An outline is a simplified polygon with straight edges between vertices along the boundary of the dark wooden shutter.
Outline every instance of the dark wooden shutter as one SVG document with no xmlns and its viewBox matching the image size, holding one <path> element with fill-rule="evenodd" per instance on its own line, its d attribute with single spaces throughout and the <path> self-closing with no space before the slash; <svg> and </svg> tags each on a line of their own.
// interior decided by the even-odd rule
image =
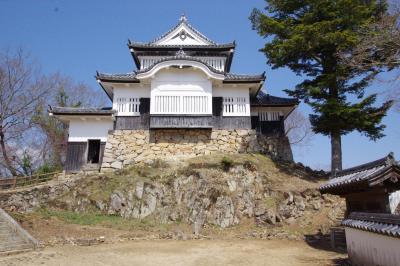
<svg viewBox="0 0 400 266">
<path fill-rule="evenodd" d="M 223 105 L 223 97 L 213 97 L 212 99 L 212 103 L 213 115 L 216 116 L 220 116 L 222 115 Z"/>
<path fill-rule="evenodd" d="M 150 98 L 140 98 L 140 103 L 139 110 L 140 114 L 145 114 L 150 112 Z"/>
<path fill-rule="evenodd" d="M 251 116 L 251 127 L 252 129 L 256 129 L 258 132 L 259 128 L 259 117 L 258 115 L 256 116 Z"/>
</svg>

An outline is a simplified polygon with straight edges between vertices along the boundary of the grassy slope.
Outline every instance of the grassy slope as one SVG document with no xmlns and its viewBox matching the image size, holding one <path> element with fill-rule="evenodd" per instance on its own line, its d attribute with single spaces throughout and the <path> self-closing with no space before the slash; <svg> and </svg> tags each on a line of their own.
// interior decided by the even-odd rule
<svg viewBox="0 0 400 266">
<path fill-rule="evenodd" d="M 90 198 L 94 200 L 103 200 L 108 199 L 114 190 L 134 186 L 137 181 L 156 181 L 162 183 L 169 183 L 178 175 L 189 175 L 194 172 L 202 172 L 214 182 L 216 186 L 223 182 L 219 176 L 225 168 L 236 165 L 242 165 L 247 168 L 257 171 L 266 181 L 269 188 L 278 191 L 295 191 L 299 192 L 309 189 L 315 189 L 323 182 L 310 177 L 300 176 L 294 176 L 265 156 L 257 154 L 240 154 L 228 156 L 222 155 L 203 156 L 190 159 L 184 162 L 171 161 L 171 162 L 156 161 L 151 165 L 136 166 L 113 173 L 102 175 L 93 175 L 80 181 L 79 188 L 75 193 L 83 193 L 90 190 Z M 103 215 L 94 210 L 82 214 L 65 210 L 57 204 L 38 210 L 34 213 L 22 216 L 19 220 L 31 221 L 32 225 L 42 220 L 49 221 L 57 220 L 61 224 L 74 224 L 82 226 L 98 226 L 122 230 L 158 233 L 164 233 L 176 228 L 190 232 L 191 226 L 177 222 L 170 224 L 161 224 L 150 217 L 140 220 L 130 219 L 124 219 L 118 216 Z M 211 226 L 205 228 L 203 233 L 218 236 L 237 236 L 253 230 L 260 231 L 270 230 L 276 232 L 287 232 L 298 235 L 313 233 L 326 223 L 328 210 L 322 208 L 318 215 L 306 213 L 300 224 L 282 225 L 277 227 L 261 228 L 256 227 L 253 220 L 242 220 L 241 224 L 224 230 Z M 280 199 L 271 197 L 265 199 L 267 205 L 272 207 L 277 205 Z M 60 202 L 67 200 L 72 194 L 67 194 Z"/>
</svg>

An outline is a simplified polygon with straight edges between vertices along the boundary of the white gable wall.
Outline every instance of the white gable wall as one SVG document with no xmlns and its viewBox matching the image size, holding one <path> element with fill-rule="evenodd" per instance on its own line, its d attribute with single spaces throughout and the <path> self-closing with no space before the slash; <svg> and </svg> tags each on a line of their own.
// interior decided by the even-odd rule
<svg viewBox="0 0 400 266">
<path fill-rule="evenodd" d="M 113 129 L 113 122 L 111 118 L 96 120 L 96 118 L 89 117 L 84 120 L 78 117 L 70 120 L 69 125 L 69 133 L 68 142 L 85 142 L 89 139 L 99 139 L 103 142 L 106 142 L 107 140 L 108 131 Z"/>
<path fill-rule="evenodd" d="M 183 23 L 173 31 L 163 38 L 154 43 L 160 45 L 207 45 L 211 43 L 200 37 L 186 25 Z M 186 36 L 182 39 L 180 35 L 182 32 L 186 32 Z M 191 37 L 188 36 L 190 35 Z"/>
<path fill-rule="evenodd" d="M 187 69 L 165 69 L 158 71 L 151 83 L 151 101 L 150 114 L 212 114 L 212 82 L 201 70 Z"/>
</svg>

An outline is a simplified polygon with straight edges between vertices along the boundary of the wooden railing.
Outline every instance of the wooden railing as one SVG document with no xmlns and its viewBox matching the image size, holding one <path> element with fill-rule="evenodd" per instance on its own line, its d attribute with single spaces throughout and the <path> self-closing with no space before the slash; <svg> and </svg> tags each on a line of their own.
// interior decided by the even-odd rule
<svg viewBox="0 0 400 266">
<path fill-rule="evenodd" d="M 23 176 L 11 177 L 3 179 L 0 179 L 0 190 L 11 189 L 18 187 L 30 186 L 46 182 L 51 180 L 55 178 L 59 173 L 60 172 L 51 172 L 53 173 L 37 174 L 30 176 Z"/>
</svg>

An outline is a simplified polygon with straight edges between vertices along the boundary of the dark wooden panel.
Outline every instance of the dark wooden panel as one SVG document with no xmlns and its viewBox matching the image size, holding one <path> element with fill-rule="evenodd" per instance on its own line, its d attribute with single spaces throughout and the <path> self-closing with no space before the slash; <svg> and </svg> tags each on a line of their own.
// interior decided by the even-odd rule
<svg viewBox="0 0 400 266">
<path fill-rule="evenodd" d="M 100 151 L 99 166 L 101 167 L 102 162 L 104 154 L 104 153 L 106 142 L 102 142 L 100 147 Z"/>
<path fill-rule="evenodd" d="M 251 129 L 251 119 L 249 116 L 235 117 L 218 116 L 214 117 L 214 128 L 219 129 Z"/>
<path fill-rule="evenodd" d="M 149 129 L 149 114 L 143 114 L 139 116 L 117 116 L 116 119 L 115 128 L 116 130 L 133 129 Z"/>
<path fill-rule="evenodd" d="M 150 128 L 213 128 L 213 116 L 150 116 Z"/>
<path fill-rule="evenodd" d="M 140 114 L 148 114 L 150 111 L 150 98 L 140 98 L 139 101 L 140 101 L 139 110 Z"/>
<path fill-rule="evenodd" d="M 233 117 L 211 116 L 151 116 L 150 121 L 150 128 L 205 128 L 228 129 L 251 129 L 251 121 L 250 117 Z"/>
<path fill-rule="evenodd" d="M 222 115 L 223 107 L 223 97 L 213 97 L 212 100 L 212 106 L 213 116 L 220 116 Z"/>
<path fill-rule="evenodd" d="M 251 127 L 252 129 L 256 129 L 256 131 L 259 127 L 259 116 L 251 116 Z"/>
<path fill-rule="evenodd" d="M 259 121 L 259 117 L 257 116 L 252 116 L 251 119 L 251 127 L 252 129 L 256 129 L 257 132 L 264 135 L 283 135 L 284 133 L 284 121 L 283 117 L 278 121 Z"/>
<path fill-rule="evenodd" d="M 86 158 L 87 142 L 68 142 L 67 147 L 67 154 L 66 158 L 65 167 L 64 167 L 67 172 L 75 171 L 79 171 L 86 162 Z"/>
</svg>

